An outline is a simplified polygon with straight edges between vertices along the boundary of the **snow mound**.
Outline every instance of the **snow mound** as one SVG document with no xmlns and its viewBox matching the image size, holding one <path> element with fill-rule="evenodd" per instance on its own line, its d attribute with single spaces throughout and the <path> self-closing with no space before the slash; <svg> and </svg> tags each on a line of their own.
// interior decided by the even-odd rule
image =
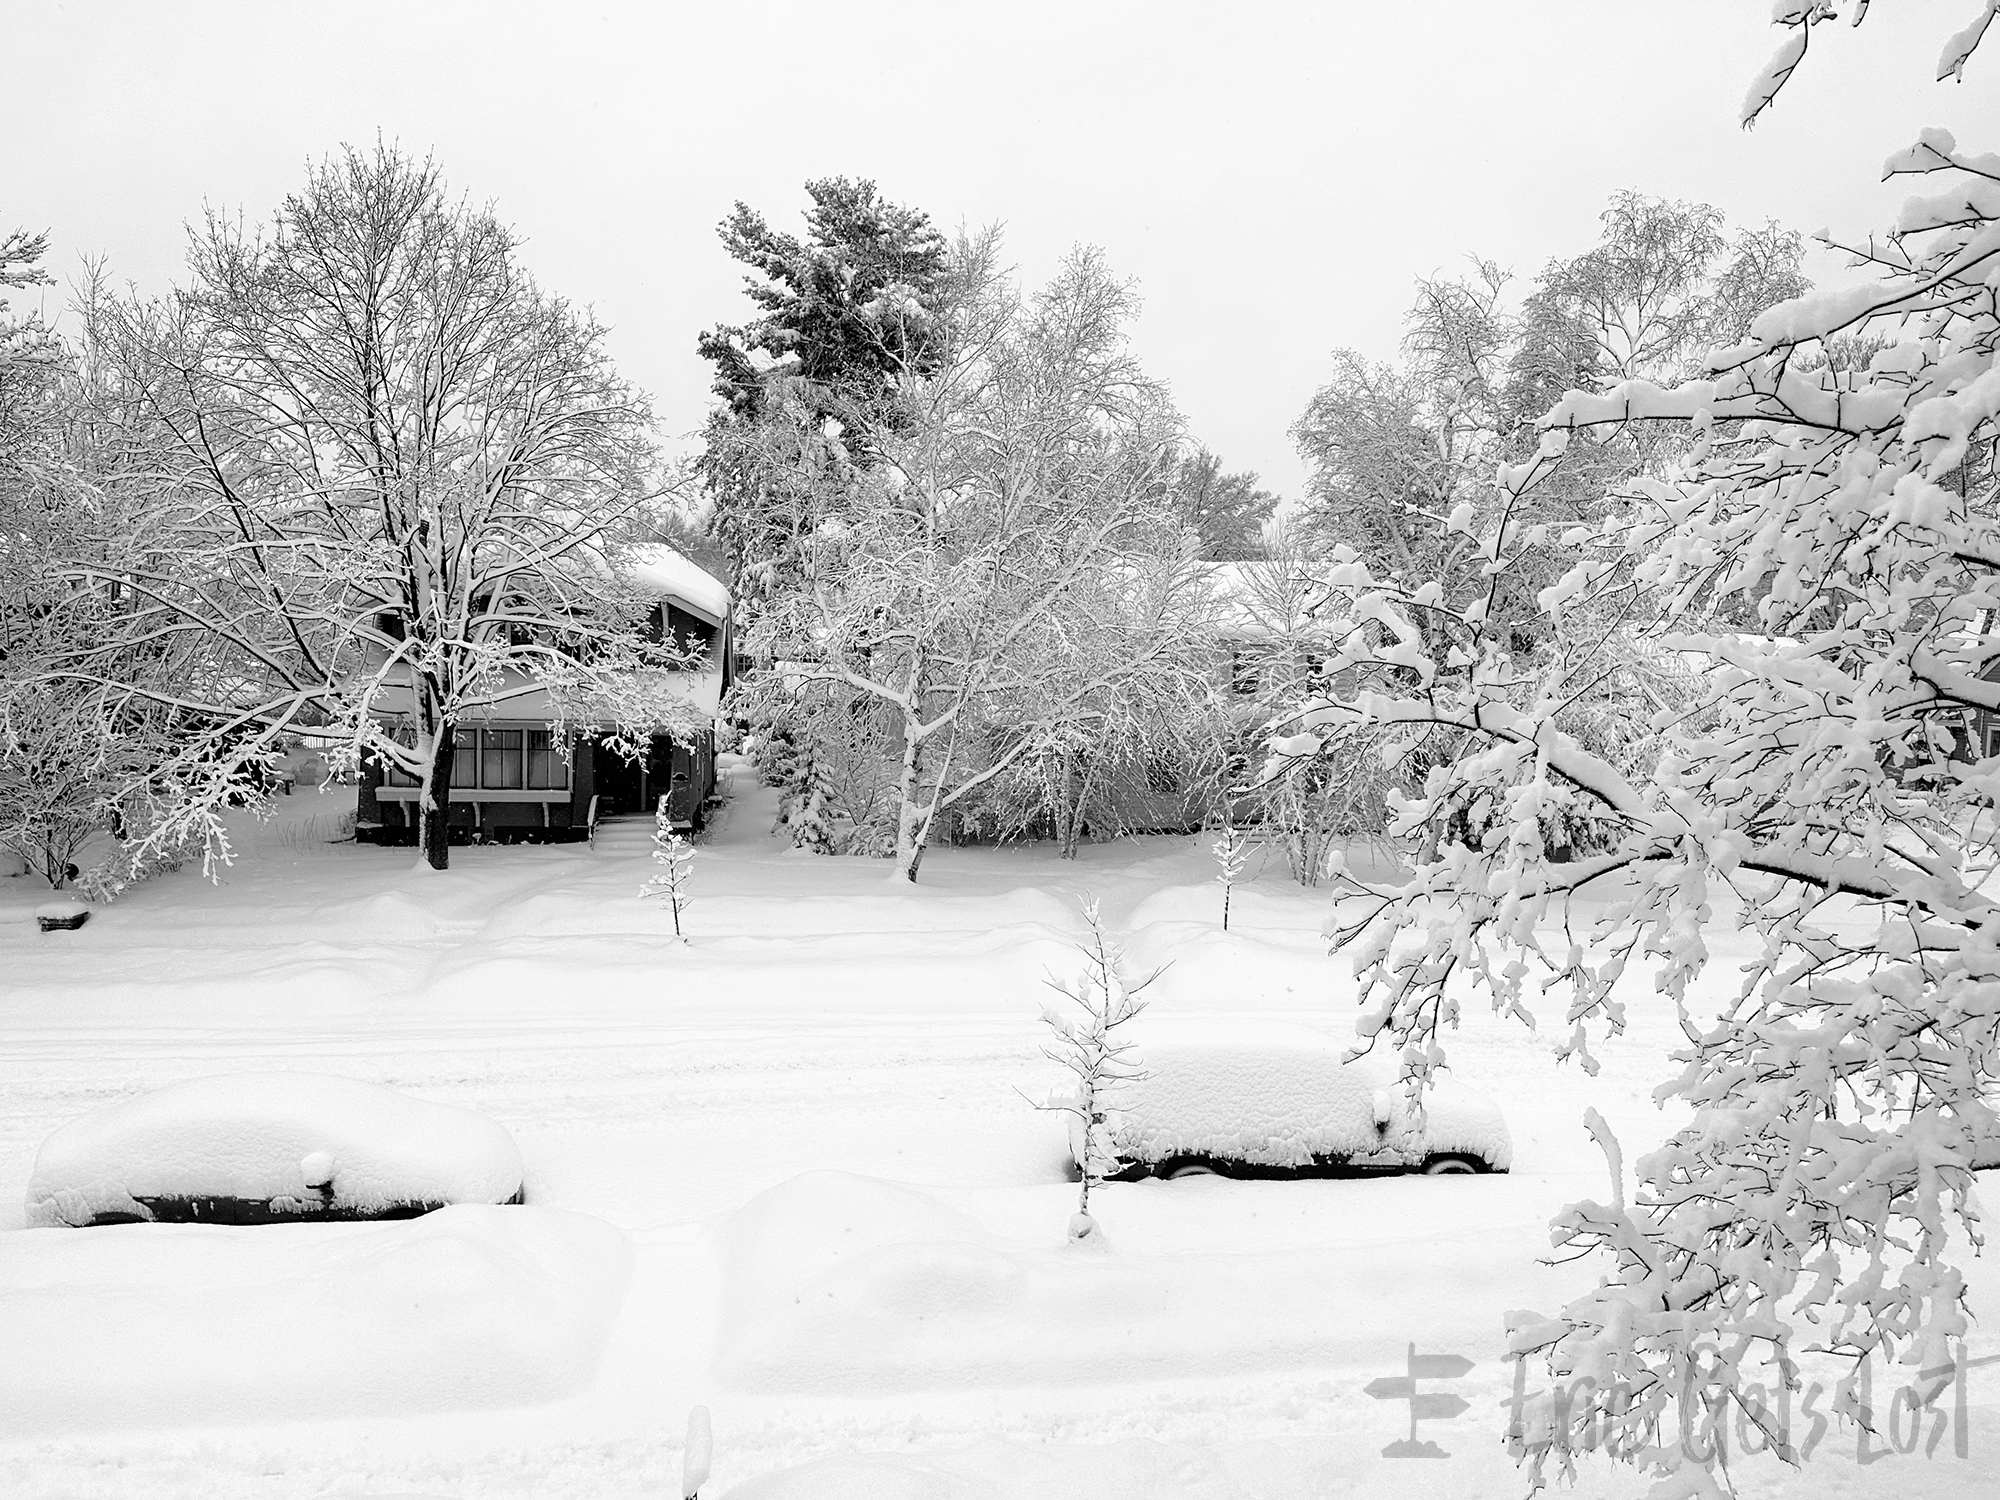
<svg viewBox="0 0 2000 1500">
<path fill-rule="evenodd" d="M 439 922 L 435 914 L 402 891 L 390 890 L 341 905 L 325 914 L 329 923 L 352 927 L 366 932 L 371 941 L 434 941 L 439 935 Z"/>
<path fill-rule="evenodd" d="M 916 1240 L 957 1240 L 981 1235 L 973 1221 L 919 1190 L 884 1180 L 836 1170 L 819 1170 L 798 1175 L 756 1196 L 724 1221 L 716 1237 L 716 1250 L 742 1293 L 743 1312 L 775 1296 L 787 1299 L 818 1278 L 868 1252 Z"/>
<path fill-rule="evenodd" d="M 569 1396 L 591 1381 L 630 1274 L 631 1248 L 619 1230 L 591 1216 L 541 1209 L 465 1205 L 409 1221 L 243 1227 L 134 1224 L 83 1235 L 38 1229 L 0 1236 L 0 1348 L 34 1351 L 33 1357 L 0 1361 L 0 1435 L 11 1437 L 116 1427 L 307 1420 L 535 1404 Z"/>
<path fill-rule="evenodd" d="M 1141 1237 L 1118 1237 L 1114 1252 L 1081 1252 L 1061 1240 L 1069 1193 L 1050 1199 L 1046 1234 L 1025 1246 L 1007 1242 L 917 1189 L 838 1172 L 815 1172 L 779 1185 L 721 1223 L 712 1241 L 723 1283 L 713 1374 L 726 1388 L 759 1393 L 877 1396 L 904 1392 L 1102 1384 L 1308 1367 L 1357 1334 L 1355 1301 L 1326 1293 L 1330 1256 L 1320 1249 L 1265 1255 L 1148 1252 Z M 1160 1189 L 1123 1188 L 1135 1196 Z"/>
<path fill-rule="evenodd" d="M 1122 1159 L 1160 1164 L 1181 1156 L 1199 1156 L 1275 1168 L 1298 1168 L 1329 1159 L 1392 1169 L 1442 1152 L 1475 1155 L 1499 1171 L 1512 1166 L 1512 1144 L 1498 1108 L 1474 1091 L 1443 1080 L 1425 1093 L 1425 1127 L 1417 1132 L 1391 1066 L 1369 1058 L 1342 1064 L 1343 1046 L 1308 1028 L 1276 1022 L 1148 1016 L 1133 1025 L 1136 1056 L 1145 1076 L 1121 1088 L 1114 1102 L 1113 1146 Z"/>
<path fill-rule="evenodd" d="M 505 1128 L 472 1110 L 424 1101 L 366 1082 L 328 1074 L 231 1074 L 188 1081 L 95 1111 L 54 1131 L 38 1152 L 28 1188 L 26 1222 L 30 1228 L 163 1218 L 377 1217 L 449 1204 L 518 1202 L 524 1172 L 518 1150 Z"/>
</svg>

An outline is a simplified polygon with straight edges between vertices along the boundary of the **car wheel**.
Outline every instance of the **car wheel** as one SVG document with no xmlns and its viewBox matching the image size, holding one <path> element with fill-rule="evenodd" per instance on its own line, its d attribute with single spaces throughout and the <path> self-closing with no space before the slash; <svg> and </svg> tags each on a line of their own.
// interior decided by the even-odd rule
<svg viewBox="0 0 2000 1500">
<path fill-rule="evenodd" d="M 1222 1175 L 1216 1168 L 1206 1163 L 1197 1161 L 1185 1161 L 1168 1166 L 1160 1175 L 1167 1180 L 1175 1180 L 1198 1177 L 1218 1177 Z"/>
<path fill-rule="evenodd" d="M 1454 1154 L 1443 1154 L 1428 1158 L 1420 1169 L 1424 1175 L 1474 1175 L 1482 1173 L 1485 1169 L 1483 1165 L 1472 1157 Z"/>
</svg>

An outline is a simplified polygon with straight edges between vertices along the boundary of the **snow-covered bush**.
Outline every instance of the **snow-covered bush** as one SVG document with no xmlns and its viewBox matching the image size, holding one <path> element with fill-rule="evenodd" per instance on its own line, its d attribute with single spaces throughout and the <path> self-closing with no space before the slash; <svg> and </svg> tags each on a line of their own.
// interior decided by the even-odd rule
<svg viewBox="0 0 2000 1500">
<path fill-rule="evenodd" d="M 833 685 L 790 682 L 779 668 L 750 674 L 734 689 L 729 707 L 749 719 L 750 758 L 762 781 L 778 793 L 780 828 L 796 847 L 824 854 L 882 855 L 893 847 L 893 764 L 881 710 L 868 697 Z"/>
</svg>

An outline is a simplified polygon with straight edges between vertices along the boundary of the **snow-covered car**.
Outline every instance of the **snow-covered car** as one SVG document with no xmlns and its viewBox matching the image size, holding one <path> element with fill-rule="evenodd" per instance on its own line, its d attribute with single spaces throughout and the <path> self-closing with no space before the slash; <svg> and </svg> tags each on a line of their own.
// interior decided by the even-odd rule
<svg viewBox="0 0 2000 1500">
<path fill-rule="evenodd" d="M 1370 1057 L 1343 1063 L 1345 1044 L 1302 1026 L 1236 1020 L 1203 1022 L 1147 1016 L 1133 1022 L 1134 1056 L 1142 1075 L 1119 1086 L 1108 1114 L 1116 1180 L 1203 1175 L 1260 1178 L 1411 1172 L 1438 1174 L 1507 1172 L 1512 1164 L 1512 1140 L 1497 1105 L 1472 1089 L 1442 1079 L 1425 1093 L 1423 1126 L 1415 1129 L 1392 1065 Z M 1082 1150 L 1080 1122 L 1071 1118 L 1072 1161 Z"/>
<path fill-rule="evenodd" d="M 312 1073 L 231 1074 L 183 1082 L 94 1111 L 59 1128 L 40 1147 L 29 1182 L 26 1219 L 29 1227 L 88 1226 L 145 1221 L 253 1224 L 303 1221 L 408 1218 L 452 1204 L 517 1204 L 523 1201 L 523 1171 L 518 1149 L 505 1127 L 472 1110 L 425 1101 L 360 1080 Z"/>
</svg>

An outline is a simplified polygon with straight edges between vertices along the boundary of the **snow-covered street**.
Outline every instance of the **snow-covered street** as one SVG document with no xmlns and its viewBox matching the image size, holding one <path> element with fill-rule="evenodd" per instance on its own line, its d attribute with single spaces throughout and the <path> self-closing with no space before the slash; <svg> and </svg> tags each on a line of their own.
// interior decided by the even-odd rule
<svg viewBox="0 0 2000 1500">
<path fill-rule="evenodd" d="M 1555 1067 L 1537 1036 L 1476 1011 L 1452 1049 L 1458 1076 L 1503 1103 L 1518 1154 L 1510 1176 L 1111 1185 L 1097 1208 L 1107 1247 L 1066 1247 L 1063 1126 L 1028 1103 L 1054 1082 L 1038 1022 L 1044 976 L 1075 968 L 1076 897 L 1094 892 L 1140 968 L 1169 965 L 1152 993 L 1162 1012 L 1291 1018 L 1337 1035 L 1352 1023 L 1346 964 L 1323 953 L 1324 897 L 1291 884 L 1277 860 L 1244 889 L 1225 936 L 1198 841 L 1168 837 L 1091 847 L 1067 864 L 1042 847 L 933 851 L 920 887 L 890 883 L 885 864 L 791 854 L 771 835 L 769 795 L 737 764 L 735 803 L 698 856 L 689 945 L 636 892 L 647 875 L 646 844 L 466 849 L 448 875 L 415 874 L 409 852 L 313 842 L 343 793 L 282 798 L 278 822 L 244 829 L 242 858 L 218 887 L 187 871 L 137 888 L 78 933 L 39 934 L 11 893 L 0 931 L 0 1476 L 19 1495 L 657 1495 L 673 1491 L 687 1410 L 714 1411 L 716 1495 L 1515 1495 L 1522 1481 L 1504 1455 L 1503 1312 L 1557 1305 L 1582 1272 L 1539 1266 L 1556 1208 L 1603 1191 L 1604 1165 L 1577 1122 L 1592 1103 L 1639 1147 L 1662 1128 L 1647 1099 L 1671 1036 L 1660 1007 L 1642 1006 L 1595 1081 Z M 527 1209 L 455 1209 L 407 1224 L 22 1230 L 22 1197 L 39 1140 L 89 1108 L 178 1079 L 252 1068 L 336 1072 L 489 1113 L 521 1144 Z M 1969 1457 L 1899 1455 L 1859 1468 L 1853 1431 L 1830 1430 L 1809 1469 L 1828 1494 L 1881 1494 L 1885 1475 L 1930 1494 L 1986 1494 L 2000 1468 L 2000 1379 L 1984 1369 L 1968 1377 Z M 1406 1404 L 1367 1397 L 1368 1381 L 1400 1373 L 1409 1348 L 1471 1359 L 1462 1416 L 1419 1425 L 1450 1457 L 1413 1463 L 1380 1456 L 1408 1431 Z M 1776 1465 L 1752 1458 L 1735 1469 L 1748 1494 L 1779 1483 Z M 1975 1310 L 2000 1297 L 2000 1275 L 1974 1282 Z"/>
</svg>

